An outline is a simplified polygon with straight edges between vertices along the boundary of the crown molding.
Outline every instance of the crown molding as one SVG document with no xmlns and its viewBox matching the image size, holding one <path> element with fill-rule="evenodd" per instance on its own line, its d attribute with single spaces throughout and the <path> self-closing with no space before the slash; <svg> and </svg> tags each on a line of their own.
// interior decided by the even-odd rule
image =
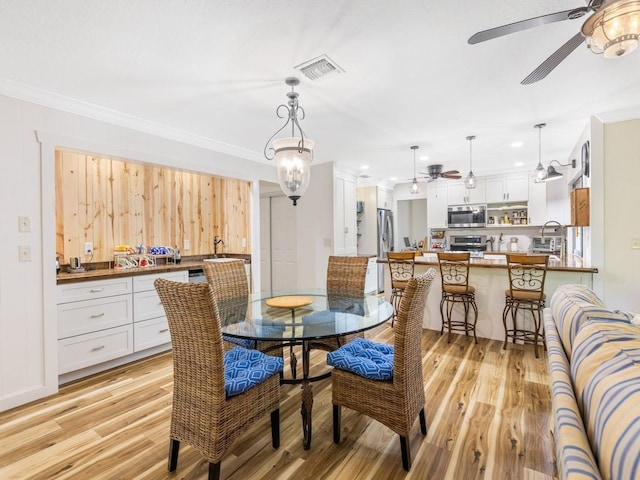
<svg viewBox="0 0 640 480">
<path fill-rule="evenodd" d="M 67 112 L 100 121 L 187 144 L 253 161 L 262 163 L 264 159 L 262 155 L 253 151 L 225 143 L 203 136 L 194 134 L 113 110 L 94 104 L 33 87 L 22 83 L 0 78 L 0 94 L 20 100 Z"/>
</svg>

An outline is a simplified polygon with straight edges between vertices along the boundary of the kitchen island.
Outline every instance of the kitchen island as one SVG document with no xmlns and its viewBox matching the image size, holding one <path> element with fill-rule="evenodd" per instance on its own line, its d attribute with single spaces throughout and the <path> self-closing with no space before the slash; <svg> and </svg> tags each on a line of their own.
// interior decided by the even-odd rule
<svg viewBox="0 0 640 480">
<path fill-rule="evenodd" d="M 504 340 L 504 328 L 501 315 L 505 305 L 505 291 L 508 287 L 508 273 L 505 252 L 487 252 L 484 258 L 471 258 L 470 267 L 469 284 L 475 287 L 478 316 L 476 331 L 478 337 L 500 340 Z M 580 257 L 570 256 L 562 260 L 552 255 L 550 259 L 545 284 L 545 292 L 548 303 L 556 288 L 564 284 L 582 284 L 592 288 L 593 284 L 593 274 L 597 273 L 597 268 L 586 265 Z M 423 319 L 423 328 L 440 331 L 442 324 L 440 311 L 441 289 L 441 280 L 439 271 L 430 289 Z M 432 267 L 438 270 L 437 253 L 425 253 L 415 258 L 415 276 L 423 273 Z M 390 285 L 389 269 L 385 268 L 385 285 Z M 391 289 L 387 288 L 384 293 L 385 299 L 390 300 Z M 460 319 L 464 315 L 461 309 L 453 311 Z M 387 259 L 378 259 L 378 263 L 387 264 Z M 532 328 L 527 320 L 524 327 Z"/>
</svg>

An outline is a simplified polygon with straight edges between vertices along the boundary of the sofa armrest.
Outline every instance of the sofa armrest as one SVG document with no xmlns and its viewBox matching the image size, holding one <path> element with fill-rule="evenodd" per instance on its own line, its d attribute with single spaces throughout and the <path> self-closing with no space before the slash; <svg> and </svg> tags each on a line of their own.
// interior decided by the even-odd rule
<svg viewBox="0 0 640 480">
<path fill-rule="evenodd" d="M 547 347 L 547 354 L 551 386 L 553 421 L 553 431 L 559 478 L 567 480 L 590 479 L 602 479 L 592 452 L 576 399 L 570 375 L 570 366 L 555 323 L 552 317 L 550 308 L 545 308 L 544 313 L 544 319 Z"/>
</svg>

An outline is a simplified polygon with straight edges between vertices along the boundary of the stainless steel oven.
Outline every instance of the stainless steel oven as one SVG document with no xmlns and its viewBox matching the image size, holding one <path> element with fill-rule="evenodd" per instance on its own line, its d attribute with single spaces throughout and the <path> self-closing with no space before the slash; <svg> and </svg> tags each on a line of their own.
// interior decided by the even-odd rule
<svg viewBox="0 0 640 480">
<path fill-rule="evenodd" d="M 450 237 L 450 251 L 484 252 L 487 248 L 487 239 L 486 235 L 454 235 Z"/>
<path fill-rule="evenodd" d="M 463 205 L 461 206 L 449 206 L 447 219 L 449 228 L 481 228 L 486 227 L 486 205 Z"/>
</svg>

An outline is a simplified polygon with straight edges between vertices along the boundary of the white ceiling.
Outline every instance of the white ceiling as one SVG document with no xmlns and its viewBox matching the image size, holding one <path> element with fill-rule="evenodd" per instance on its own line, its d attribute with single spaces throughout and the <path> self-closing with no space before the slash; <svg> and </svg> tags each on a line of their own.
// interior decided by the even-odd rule
<svg viewBox="0 0 640 480">
<path fill-rule="evenodd" d="M 619 59 L 604 59 L 581 46 L 542 81 L 525 87 L 519 82 L 580 29 L 583 19 L 554 23 L 471 46 L 466 41 L 475 32 L 511 22 L 584 5 L 581 0 L 447 0 L 337 0 L 329 1 L 307 0 L 127 0 L 0 0 L 0 92 L 84 112 L 105 112 L 118 121 L 147 130 L 162 129 L 261 162 L 265 141 L 284 123 L 274 115 L 277 105 L 286 102 L 284 78 L 293 75 L 300 76 L 299 99 L 307 115 L 301 126 L 316 143 L 316 162 L 334 161 L 358 171 L 366 163 L 371 179 L 407 181 L 413 174 L 413 156 L 409 145 L 419 145 L 418 155 L 429 155 L 429 161 L 418 161 L 418 170 L 425 170 L 427 163 L 442 163 L 445 169 L 459 169 L 465 176 L 469 166 L 468 134 L 478 136 L 473 145 L 473 168 L 475 175 L 534 169 L 538 158 L 538 133 L 533 124 L 547 122 L 542 132 L 542 154 L 545 165 L 553 158 L 565 162 L 592 114 L 614 121 L 640 116 L 640 50 Z M 326 53 L 346 72 L 313 82 L 295 71 L 293 67 Z M 524 142 L 521 148 L 511 148 L 513 141 Z"/>
</svg>

